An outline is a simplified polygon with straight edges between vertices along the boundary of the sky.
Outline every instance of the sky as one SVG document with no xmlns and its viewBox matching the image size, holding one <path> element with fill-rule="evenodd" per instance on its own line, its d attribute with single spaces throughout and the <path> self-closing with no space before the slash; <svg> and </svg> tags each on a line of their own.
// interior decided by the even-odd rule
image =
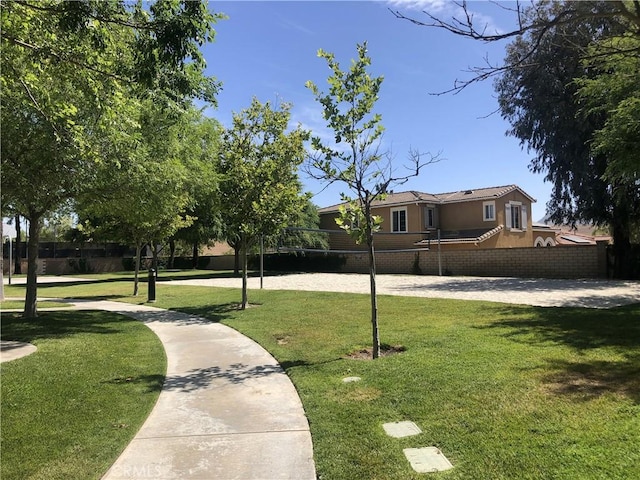
<svg viewBox="0 0 640 480">
<path fill-rule="evenodd" d="M 227 14 L 229 18 L 216 24 L 216 41 L 203 47 L 208 73 L 222 82 L 217 109 L 208 109 L 205 113 L 230 127 L 233 113 L 248 108 L 254 96 L 262 102 L 292 102 L 292 124 L 299 124 L 321 137 L 329 135 L 320 105 L 305 84 L 310 79 L 323 91 L 328 91 L 327 78 L 332 74 L 324 59 L 317 57 L 318 48 L 333 53 L 344 71 L 357 56 L 356 44 L 366 41 L 372 62 L 370 74 L 385 76 L 374 111 L 382 115 L 384 130 L 383 147 L 392 152 L 395 167 L 400 173 L 407 162 L 409 149 L 440 155 L 441 161 L 424 168 L 418 176 L 394 191 L 416 190 L 433 194 L 486 187 L 516 184 L 536 200 L 532 211 L 534 221 L 543 219 L 552 186 L 543 180 L 543 175 L 531 173 L 528 166 L 534 153 L 522 149 L 517 138 L 504 135 L 510 126 L 497 112 L 498 104 L 491 80 L 472 85 L 458 94 L 432 95 L 452 88 L 455 79 L 469 78 L 468 67 L 483 65 L 486 56 L 496 64 L 503 60 L 507 43 L 489 44 L 458 37 L 441 29 L 421 27 L 396 18 L 389 8 L 426 21 L 423 9 L 446 19 L 457 12 L 454 3 L 445 0 L 395 1 L 256 1 L 210 2 L 210 9 Z M 508 31 L 514 26 L 515 16 L 489 1 L 470 1 L 469 5 L 477 19 L 488 26 L 488 31 Z M 322 207 L 340 203 L 340 192 L 348 192 L 345 186 L 326 187 L 300 173 L 305 189 L 313 193 L 313 203 Z"/>
<path fill-rule="evenodd" d="M 216 108 L 207 108 L 206 114 L 231 127 L 232 114 L 249 107 L 253 96 L 262 102 L 292 102 L 292 125 L 300 124 L 319 137 L 332 137 L 322 117 L 321 107 L 305 84 L 310 79 L 323 91 L 329 90 L 326 81 L 331 73 L 324 59 L 317 57 L 318 48 L 333 53 L 344 70 L 357 55 L 356 45 L 366 41 L 372 62 L 369 72 L 384 79 L 374 111 L 382 115 L 384 149 L 392 152 L 395 170 L 401 174 L 411 149 L 424 153 L 439 154 L 440 161 L 424 168 L 418 176 L 394 191 L 415 190 L 430 193 L 441 193 L 487 187 L 516 184 L 536 200 L 532 207 L 532 218 L 537 221 L 543 218 L 552 187 L 538 174 L 530 173 L 528 165 L 535 152 L 523 151 L 516 138 L 504 135 L 510 125 L 500 117 L 492 81 L 475 84 L 457 94 L 433 95 L 451 88 L 456 79 L 469 78 L 468 67 L 483 65 L 486 57 L 496 64 L 503 60 L 507 43 L 487 44 L 458 37 L 444 30 L 417 26 L 395 17 L 390 9 L 427 21 L 424 9 L 444 19 L 456 14 L 456 4 L 447 0 L 331 1 L 210 1 L 210 9 L 229 16 L 215 25 L 216 40 L 202 48 L 207 64 L 206 73 L 223 82 Z M 479 21 L 487 25 L 487 32 L 510 30 L 515 24 L 513 15 L 492 1 L 470 1 L 469 6 Z M 308 178 L 301 172 L 300 176 L 306 190 L 314 194 L 313 201 L 319 208 L 340 203 L 340 192 L 348 193 L 347 187 L 334 185 L 329 188 Z M 14 233 L 13 226 L 4 229 L 5 235 Z M 513 6 L 515 2 L 501 2 L 502 6 Z"/>
</svg>

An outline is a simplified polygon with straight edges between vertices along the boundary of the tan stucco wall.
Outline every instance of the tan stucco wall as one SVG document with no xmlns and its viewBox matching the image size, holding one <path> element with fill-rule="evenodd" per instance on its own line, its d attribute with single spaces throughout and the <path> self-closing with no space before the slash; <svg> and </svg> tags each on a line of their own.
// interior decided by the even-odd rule
<svg viewBox="0 0 640 480">
<path fill-rule="evenodd" d="M 491 229 L 501 225 L 505 226 L 498 234 L 476 246 L 467 244 L 448 244 L 442 248 L 453 249 L 484 248 L 508 248 L 529 247 L 533 246 L 534 238 L 532 230 L 531 203 L 529 199 L 516 190 L 495 200 L 495 221 L 484 221 L 484 200 L 435 205 L 437 211 L 436 215 L 437 227 L 444 231 L 480 229 Z M 383 220 L 381 231 L 391 235 L 378 235 L 375 240 L 377 249 L 413 248 L 413 243 L 428 237 L 425 235 L 413 235 L 413 233 L 426 231 L 425 222 L 425 211 L 427 205 L 414 203 L 401 206 L 385 206 L 373 209 L 372 214 L 381 216 Z M 527 230 L 510 230 L 506 228 L 505 209 L 505 204 L 511 201 L 519 202 L 527 208 Z M 407 229 L 409 233 L 398 233 L 390 234 L 392 226 L 391 211 L 397 208 L 406 208 L 407 214 Z M 321 215 L 320 228 L 338 230 L 335 219 L 339 213 Z M 335 237 L 336 245 L 332 237 L 331 244 L 333 249 L 348 249 L 354 246 L 345 235 L 344 238 Z M 433 242 L 437 236 L 434 230 L 431 235 Z"/>
</svg>

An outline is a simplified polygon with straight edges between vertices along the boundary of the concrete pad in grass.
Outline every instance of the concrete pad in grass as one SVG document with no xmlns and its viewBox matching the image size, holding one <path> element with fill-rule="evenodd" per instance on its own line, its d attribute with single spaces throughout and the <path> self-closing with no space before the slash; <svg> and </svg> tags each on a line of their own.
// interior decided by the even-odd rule
<svg viewBox="0 0 640 480">
<path fill-rule="evenodd" d="M 383 428 L 388 435 L 395 438 L 399 438 L 421 434 L 422 430 L 413 422 L 409 421 L 402 421 L 400 422 L 395 422 L 387 423 L 383 424 Z"/>
<path fill-rule="evenodd" d="M 425 447 L 423 448 L 408 448 L 403 450 L 413 469 L 419 473 L 435 473 L 453 468 L 453 466 L 437 447 Z"/>
</svg>

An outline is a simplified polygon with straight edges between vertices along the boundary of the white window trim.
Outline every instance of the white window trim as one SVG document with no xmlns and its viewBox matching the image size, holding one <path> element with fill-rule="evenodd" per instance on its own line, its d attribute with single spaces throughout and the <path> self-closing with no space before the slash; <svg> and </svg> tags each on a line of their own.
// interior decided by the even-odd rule
<svg viewBox="0 0 640 480">
<path fill-rule="evenodd" d="M 487 201 L 483 202 L 483 214 L 482 212 L 483 217 L 483 221 L 495 221 L 496 219 L 496 214 L 495 201 Z M 486 207 L 488 206 L 492 206 L 492 210 L 493 216 L 491 217 L 487 217 L 486 214 Z"/>
<path fill-rule="evenodd" d="M 436 210 L 435 206 L 428 206 L 426 207 L 425 208 L 425 216 L 424 220 L 426 229 L 435 228 L 436 228 Z M 429 211 L 433 212 L 432 219 L 433 221 L 431 225 L 429 223 Z"/>
<path fill-rule="evenodd" d="M 391 208 L 390 211 L 390 217 L 391 222 L 390 229 L 392 233 L 406 233 L 409 231 L 408 226 L 408 215 L 407 208 L 405 207 L 401 207 L 399 208 Z M 402 212 L 400 211 L 404 211 L 405 215 L 405 230 L 394 230 L 394 224 L 393 220 L 394 212 Z M 400 221 L 398 226 L 400 227 Z"/>
<path fill-rule="evenodd" d="M 527 231 L 528 215 L 527 206 L 521 202 L 509 201 L 505 206 L 505 227 L 511 231 L 520 232 Z M 511 210 L 514 208 L 518 208 L 520 211 L 520 227 L 518 228 L 512 226 L 512 219 Z"/>
</svg>

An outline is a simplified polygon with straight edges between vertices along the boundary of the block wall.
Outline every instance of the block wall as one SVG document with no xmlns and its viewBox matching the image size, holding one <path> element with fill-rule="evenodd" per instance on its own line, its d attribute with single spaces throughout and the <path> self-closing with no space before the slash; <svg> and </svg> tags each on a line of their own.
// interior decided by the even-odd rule
<svg viewBox="0 0 640 480">
<path fill-rule="evenodd" d="M 606 274 L 606 245 L 590 246 L 535 248 L 482 249 L 442 251 L 439 257 L 437 250 L 414 252 L 380 253 L 376 255 L 377 273 L 402 274 L 420 273 L 430 275 L 438 275 L 440 262 L 442 275 L 467 276 L 483 276 L 537 278 L 605 278 Z M 368 272 L 368 259 L 366 254 L 348 254 L 346 263 L 341 271 L 364 273 Z"/>
</svg>

